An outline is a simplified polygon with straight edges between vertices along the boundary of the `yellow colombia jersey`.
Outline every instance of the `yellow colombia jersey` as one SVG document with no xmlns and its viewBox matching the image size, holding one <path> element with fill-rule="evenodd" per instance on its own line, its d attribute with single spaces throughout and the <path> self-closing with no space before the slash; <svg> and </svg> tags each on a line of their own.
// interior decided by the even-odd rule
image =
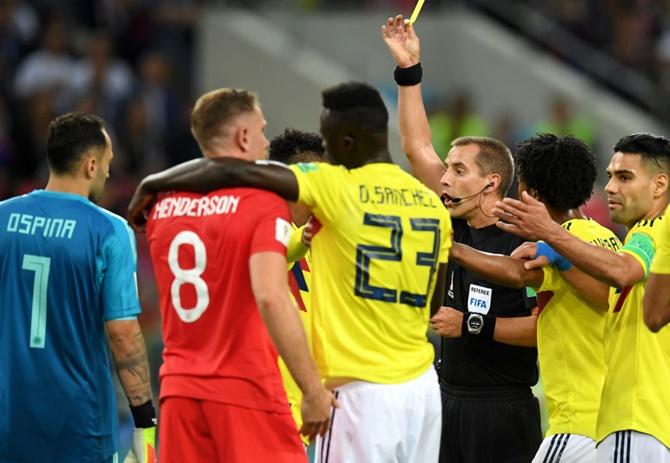
<svg viewBox="0 0 670 463">
<path fill-rule="evenodd" d="M 434 351 L 426 336 L 430 302 L 435 286 L 438 263 L 446 263 L 451 243 L 452 230 L 449 215 L 437 195 L 399 167 L 389 163 L 376 163 L 349 170 L 343 167 L 319 163 L 291 165 L 299 183 L 299 201 L 309 207 L 317 220 L 312 245 L 312 349 L 322 379 L 345 377 L 380 383 L 402 383 L 418 377 L 430 367 L 434 356 Z"/>
<path fill-rule="evenodd" d="M 595 439 L 597 418 L 602 388 L 606 372 L 603 343 L 605 328 L 605 311 L 595 307 L 582 298 L 576 290 L 562 278 L 561 272 L 552 267 L 545 267 L 543 285 L 537 290 L 540 309 L 537 329 L 539 364 L 549 411 L 549 426 L 547 436 L 558 434 L 578 434 Z M 617 252 L 621 247 L 620 241 L 611 231 L 591 219 L 574 219 L 564 223 L 562 227 L 581 240 Z"/>
<path fill-rule="evenodd" d="M 660 232 L 660 242 L 652 263 L 651 272 L 659 274 L 670 274 L 670 220 L 665 219 L 662 224 Z M 670 217 L 670 206 L 668 206 L 665 213 L 665 217 Z"/>
<path fill-rule="evenodd" d="M 605 360 L 608 370 L 604 384 L 600 412 L 598 417 L 597 434 L 598 442 L 617 430 L 632 430 L 651 435 L 670 448 L 670 401 L 668 395 L 670 380 L 670 327 L 666 327 L 655 334 L 648 329 L 643 320 L 643 298 L 648 272 L 667 218 L 662 217 L 652 220 L 641 220 L 628 233 L 622 251 L 634 257 L 644 267 L 645 277 L 631 287 L 620 289 L 612 288 L 610 292 L 610 306 L 607 318 L 605 338 Z"/>
<path fill-rule="evenodd" d="M 287 248 L 287 255 L 299 259 L 293 262 L 289 261 L 289 285 L 292 297 L 297 307 L 307 337 L 308 345 L 311 344 L 310 298 L 309 291 L 311 284 L 311 254 L 301 243 L 301 236 L 304 227 L 298 228 L 294 225 L 291 239 Z M 279 366 L 292 414 L 299 430 L 302 424 L 300 409 L 302 395 L 301 391 L 286 367 L 283 359 L 279 358 Z"/>
</svg>

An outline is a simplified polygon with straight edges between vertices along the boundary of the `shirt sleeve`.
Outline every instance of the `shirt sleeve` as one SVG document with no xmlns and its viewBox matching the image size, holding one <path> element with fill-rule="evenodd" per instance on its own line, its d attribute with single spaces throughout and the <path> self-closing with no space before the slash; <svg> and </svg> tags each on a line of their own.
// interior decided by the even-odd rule
<svg viewBox="0 0 670 463">
<path fill-rule="evenodd" d="M 663 222 L 665 223 L 659 236 L 659 242 L 658 249 L 653 259 L 651 267 L 651 272 L 658 274 L 670 274 L 670 216 L 666 213 Z"/>
<path fill-rule="evenodd" d="M 645 277 L 647 277 L 650 270 L 652 261 L 656 251 L 656 247 L 653 238 L 645 232 L 639 231 L 640 232 L 633 233 L 627 243 L 623 247 L 620 252 L 625 253 L 632 256 L 639 262 L 643 269 Z"/>
<path fill-rule="evenodd" d="M 560 271 L 555 268 L 551 266 L 547 266 L 542 268 L 543 272 L 543 281 L 540 287 L 536 290 L 537 292 L 550 291 L 554 291 L 560 286 L 564 287 L 565 284 L 563 279 L 560 274 Z"/>
<path fill-rule="evenodd" d="M 106 240 L 102 248 L 103 266 L 102 292 L 103 312 L 105 320 L 114 320 L 133 317 L 141 313 L 137 287 L 136 270 L 136 249 L 134 233 L 125 222 L 123 225 L 114 226 L 114 232 Z"/>
<path fill-rule="evenodd" d="M 302 225 L 304 226 L 297 228 L 293 228 L 291 234 L 287 248 L 287 260 L 290 265 L 296 262 L 305 256 L 309 249 L 302 241 L 302 235 L 306 225 Z"/>
<path fill-rule="evenodd" d="M 342 178 L 345 173 L 345 169 L 339 166 L 335 166 L 325 163 L 299 163 L 289 166 L 289 167 L 296 177 L 299 188 L 299 197 L 298 201 L 311 209 L 314 214 L 321 222 L 332 223 L 337 215 L 342 210 L 342 206 L 339 202 L 340 195 L 338 193 L 344 179 Z"/>
<path fill-rule="evenodd" d="M 287 203 L 278 196 L 270 193 L 259 192 L 259 198 L 257 212 L 258 219 L 255 225 L 251 242 L 251 255 L 262 252 L 276 252 L 286 256 L 286 252 L 292 232 L 292 227 L 290 221 L 290 214 Z"/>
</svg>

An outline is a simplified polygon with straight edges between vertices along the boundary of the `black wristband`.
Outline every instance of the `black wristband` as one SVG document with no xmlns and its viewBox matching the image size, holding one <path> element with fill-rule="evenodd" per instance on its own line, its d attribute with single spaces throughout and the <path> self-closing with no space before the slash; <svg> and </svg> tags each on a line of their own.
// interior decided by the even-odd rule
<svg viewBox="0 0 670 463">
<path fill-rule="evenodd" d="M 405 68 L 401 68 L 397 66 L 394 72 L 394 78 L 397 84 L 401 86 L 413 86 L 421 83 L 422 79 L 422 67 L 420 62 L 415 65 L 410 67 Z"/>
<path fill-rule="evenodd" d="M 480 314 L 475 312 L 467 312 L 464 314 L 461 333 L 462 337 L 475 337 L 493 340 L 496 322 L 496 317 L 487 315 Z"/>
<path fill-rule="evenodd" d="M 148 428 L 156 426 L 156 415 L 154 407 L 151 400 L 141 405 L 137 406 L 129 406 L 133 417 L 135 428 Z"/>
</svg>

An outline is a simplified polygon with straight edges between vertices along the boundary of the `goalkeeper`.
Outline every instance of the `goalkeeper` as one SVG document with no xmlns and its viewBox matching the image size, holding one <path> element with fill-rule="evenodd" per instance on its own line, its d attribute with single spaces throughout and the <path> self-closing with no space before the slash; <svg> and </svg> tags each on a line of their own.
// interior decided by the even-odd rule
<svg viewBox="0 0 670 463">
<path fill-rule="evenodd" d="M 140 312 L 135 276 L 136 268 L 135 239 L 125 220 L 95 205 L 103 190 L 113 155 L 111 141 L 102 120 L 96 116 L 70 113 L 59 117 L 50 123 L 46 149 L 50 173 L 46 188 L 0 203 L 0 462 L 79 463 L 118 462 L 118 426 L 115 398 L 110 371 L 109 350 L 128 399 L 137 429 L 130 461 L 153 462 L 154 413 L 144 339 L 136 317 Z"/>
</svg>

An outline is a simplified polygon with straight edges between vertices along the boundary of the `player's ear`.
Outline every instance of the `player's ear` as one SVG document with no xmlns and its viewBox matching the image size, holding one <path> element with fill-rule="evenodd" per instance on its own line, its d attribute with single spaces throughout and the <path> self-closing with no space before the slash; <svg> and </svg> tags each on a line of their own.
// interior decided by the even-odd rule
<svg viewBox="0 0 670 463">
<path fill-rule="evenodd" d="M 669 175 L 665 173 L 661 173 L 656 176 L 655 183 L 655 197 L 658 197 L 667 194 L 669 186 Z"/>
<path fill-rule="evenodd" d="M 92 179 L 96 177 L 97 171 L 99 167 L 99 159 L 94 155 L 88 152 L 84 157 L 82 163 L 82 168 L 87 179 Z"/>
<path fill-rule="evenodd" d="M 239 127 L 235 134 L 235 139 L 236 143 L 240 149 L 244 152 L 249 151 L 250 147 L 250 141 L 249 132 L 248 128 L 244 127 Z"/>
</svg>

